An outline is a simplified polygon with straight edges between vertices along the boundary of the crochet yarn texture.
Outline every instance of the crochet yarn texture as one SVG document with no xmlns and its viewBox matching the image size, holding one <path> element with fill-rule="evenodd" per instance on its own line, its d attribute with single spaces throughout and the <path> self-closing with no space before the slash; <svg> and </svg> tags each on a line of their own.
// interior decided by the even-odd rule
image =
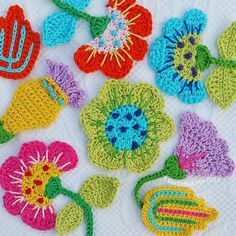
<svg viewBox="0 0 236 236">
<path fill-rule="evenodd" d="M 20 84 L 16 90 L 11 103 L 0 120 L 0 143 L 4 143 L 10 140 L 18 133 L 28 130 L 47 127 L 56 120 L 60 112 L 65 105 L 69 104 L 73 107 L 79 106 L 86 95 L 80 88 L 70 72 L 68 67 L 62 64 L 58 64 L 49 60 L 48 61 L 49 69 L 46 77 L 37 80 L 31 79 L 24 83 Z"/>
<path fill-rule="evenodd" d="M 104 32 L 90 42 L 80 47 L 74 55 L 74 59 L 79 69 L 86 73 L 95 72 L 93 71 L 101 70 L 105 76 L 115 79 L 120 79 L 126 76 L 131 70 L 133 65 L 133 61 L 142 61 L 147 51 L 148 46 L 144 38 L 151 34 L 152 30 L 152 15 L 147 9 L 135 3 L 135 0 L 109 0 L 107 5 L 108 9 L 110 22 Z"/>
<path fill-rule="evenodd" d="M 102 88 L 97 98 L 92 101 L 89 105 L 85 107 L 81 114 L 81 122 L 89 138 L 88 150 L 91 161 L 96 165 L 103 168 L 111 170 L 115 170 L 126 167 L 133 172 L 139 173 L 144 171 L 151 167 L 159 155 L 159 143 L 168 139 L 173 134 L 175 127 L 173 121 L 167 114 L 162 111 L 164 107 L 164 102 L 158 90 L 152 86 L 145 83 L 139 83 L 133 87 L 126 81 L 108 80 Z"/>
<path fill-rule="evenodd" d="M 214 208 L 207 207 L 204 200 L 196 197 L 191 189 L 186 187 L 168 186 L 161 186 L 163 187 L 158 187 L 151 190 L 146 194 L 142 211 L 142 219 L 146 227 L 150 230 L 157 235 L 170 236 L 174 235 L 179 236 L 190 236 L 194 231 L 199 230 L 205 230 L 208 223 L 217 219 L 218 213 Z"/>
<path fill-rule="evenodd" d="M 140 179 L 135 186 L 134 193 L 138 206 L 142 207 L 142 202 L 139 197 L 139 192 L 144 184 L 150 181 L 166 176 L 177 180 L 186 178 L 187 175 L 204 176 L 211 176 L 224 177 L 232 175 L 236 164 L 229 158 L 229 152 L 227 143 L 222 139 L 218 137 L 216 128 L 210 121 L 201 121 L 199 117 L 196 114 L 187 112 L 182 115 L 181 120 L 179 144 L 177 146 L 173 155 L 168 158 L 165 162 L 164 168 L 160 171 Z"/>
<path fill-rule="evenodd" d="M 9 79 L 21 79 L 26 77 L 30 73 L 34 66 L 38 56 L 40 48 L 40 35 L 32 30 L 31 26 L 29 21 L 25 19 L 24 13 L 22 9 L 17 5 L 9 8 L 6 18 L 0 17 L 0 76 Z"/>
<path fill-rule="evenodd" d="M 206 92 L 200 71 L 196 66 L 196 61 L 197 47 L 201 40 L 201 35 L 203 32 L 207 22 L 206 15 L 200 10 L 194 9 L 186 12 L 182 19 L 177 18 L 173 18 L 167 21 L 164 26 L 162 32 L 162 36 L 156 39 L 150 48 L 149 57 L 150 66 L 156 72 L 156 84 L 160 89 L 169 95 L 176 96 L 183 102 L 187 104 L 194 104 L 203 101 L 206 96 Z"/>
<path fill-rule="evenodd" d="M 0 185 L 6 192 L 3 198 L 3 203 L 8 212 L 14 216 L 19 215 L 25 223 L 38 230 L 48 230 L 56 228 L 59 235 L 64 235 L 76 229 L 83 222 L 83 215 L 86 215 L 87 227 L 87 236 L 93 236 L 93 219 L 92 206 L 95 207 L 105 208 L 111 204 L 116 194 L 119 183 L 117 179 L 109 177 L 99 176 L 90 177 L 84 184 L 81 189 L 80 193 L 75 193 L 68 189 L 62 186 L 60 178 L 61 174 L 74 168 L 78 161 L 77 155 L 74 149 L 68 144 L 60 142 L 54 142 L 47 147 L 45 144 L 39 141 L 35 141 L 23 144 L 17 157 L 9 157 L 0 168 Z M 60 193 L 70 198 L 73 202 L 63 208 L 56 217 L 51 200 L 58 196 Z"/>
</svg>

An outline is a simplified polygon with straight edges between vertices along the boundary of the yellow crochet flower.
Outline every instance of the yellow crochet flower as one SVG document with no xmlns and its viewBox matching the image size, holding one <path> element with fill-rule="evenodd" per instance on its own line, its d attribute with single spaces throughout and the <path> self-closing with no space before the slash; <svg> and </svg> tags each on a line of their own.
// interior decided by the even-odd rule
<svg viewBox="0 0 236 236">
<path fill-rule="evenodd" d="M 162 112 L 164 106 L 164 102 L 158 90 L 152 86 L 145 83 L 139 83 L 133 87 L 127 81 L 108 80 L 101 90 L 97 98 L 92 101 L 83 111 L 81 115 L 81 121 L 89 138 L 88 150 L 91 161 L 96 165 L 103 168 L 114 170 L 126 167 L 131 171 L 139 173 L 144 171 L 151 167 L 159 155 L 159 143 L 168 139 L 173 133 L 175 128 L 172 119 L 166 113 Z"/>
</svg>

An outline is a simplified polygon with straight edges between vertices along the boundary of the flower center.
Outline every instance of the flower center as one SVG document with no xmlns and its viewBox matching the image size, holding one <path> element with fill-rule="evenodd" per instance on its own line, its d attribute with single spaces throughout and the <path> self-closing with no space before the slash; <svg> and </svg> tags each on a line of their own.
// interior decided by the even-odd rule
<svg viewBox="0 0 236 236">
<path fill-rule="evenodd" d="M 175 69 L 180 75 L 183 79 L 190 81 L 197 81 L 201 79 L 200 74 L 197 69 L 196 66 L 196 61 L 195 57 L 197 52 L 196 49 L 200 41 L 200 36 L 195 34 L 189 34 L 185 36 L 184 36 L 176 43 L 176 47 L 174 50 L 174 65 Z"/>
<path fill-rule="evenodd" d="M 117 108 L 112 111 L 109 115 L 106 122 L 105 129 L 106 134 L 108 139 L 113 146 L 118 150 L 134 150 L 138 148 L 143 144 L 145 140 L 147 135 L 148 123 L 146 116 L 142 110 L 133 105 L 124 105 Z"/>
<path fill-rule="evenodd" d="M 101 36 L 96 38 L 95 39 L 91 41 L 89 45 L 94 48 L 99 52 L 103 52 L 107 53 L 110 52 L 110 53 L 120 48 L 126 41 L 128 34 L 128 25 L 127 21 L 120 11 L 110 8 L 109 7 L 109 12 L 110 22 L 107 28 Z"/>
<path fill-rule="evenodd" d="M 23 196 L 27 199 L 30 204 L 37 206 L 46 206 L 51 205 L 51 201 L 44 194 L 45 188 L 47 184 L 51 177 L 56 177 L 60 176 L 61 173 L 55 164 L 46 162 L 39 162 L 39 163 L 32 165 L 25 173 L 23 177 L 22 186 L 22 190 Z"/>
</svg>

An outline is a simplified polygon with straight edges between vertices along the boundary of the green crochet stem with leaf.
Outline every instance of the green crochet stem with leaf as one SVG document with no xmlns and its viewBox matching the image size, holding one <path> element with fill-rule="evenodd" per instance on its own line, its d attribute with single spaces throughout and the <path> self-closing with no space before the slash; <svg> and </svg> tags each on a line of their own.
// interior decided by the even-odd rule
<svg viewBox="0 0 236 236">
<path fill-rule="evenodd" d="M 186 172 L 182 169 L 179 166 L 179 164 L 178 157 L 174 156 L 170 156 L 165 162 L 164 168 L 160 171 L 150 175 L 144 177 L 139 180 L 136 185 L 134 189 L 134 194 L 137 205 L 141 208 L 143 207 L 143 203 L 139 196 L 139 193 L 143 185 L 148 182 L 158 179 L 165 176 L 168 176 L 174 179 L 178 179 L 178 180 L 187 178 L 186 177 Z"/>
<path fill-rule="evenodd" d="M 90 206 L 80 195 L 80 194 L 75 193 L 65 188 L 61 185 L 61 181 L 60 178 L 56 177 L 52 177 L 54 178 L 51 178 L 46 187 L 45 191 L 45 195 L 50 199 L 52 199 L 56 197 L 60 194 L 62 194 L 68 197 L 72 200 L 83 209 L 87 218 L 87 236 L 92 236 L 93 234 L 93 215 L 92 210 Z"/>
<path fill-rule="evenodd" d="M 224 59 L 225 58 L 216 58 L 212 56 L 209 50 L 206 46 L 202 45 L 199 45 L 197 48 L 196 61 L 196 67 L 202 71 L 208 70 L 207 69 L 211 66 L 209 65 L 214 64 L 221 67 L 228 68 L 236 68 L 236 61 Z"/>
<path fill-rule="evenodd" d="M 90 28 L 93 38 L 99 37 L 105 30 L 110 22 L 110 18 L 107 16 L 98 17 L 94 16 L 90 16 L 90 15 L 84 12 L 78 10 L 68 4 L 63 2 L 60 0 L 52 0 L 54 4 L 58 7 L 63 11 L 77 18 L 80 18 L 90 23 Z"/>
</svg>

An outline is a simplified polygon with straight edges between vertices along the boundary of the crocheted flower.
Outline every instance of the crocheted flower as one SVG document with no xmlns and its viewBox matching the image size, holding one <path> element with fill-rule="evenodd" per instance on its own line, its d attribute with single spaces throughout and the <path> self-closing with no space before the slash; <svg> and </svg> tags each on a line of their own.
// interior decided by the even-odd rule
<svg viewBox="0 0 236 236">
<path fill-rule="evenodd" d="M 110 22 L 104 32 L 98 37 L 97 37 L 90 42 L 80 47 L 74 56 L 75 61 L 79 69 L 87 73 L 93 72 L 98 70 L 102 71 L 104 75 L 111 78 L 120 79 L 126 76 L 130 71 L 133 64 L 133 60 L 139 61 L 143 59 L 146 53 L 148 47 L 147 43 L 143 38 L 151 34 L 152 30 L 152 17 L 149 11 L 143 7 L 135 3 L 135 0 L 109 0 L 108 7 Z"/>
<path fill-rule="evenodd" d="M 132 86 L 126 81 L 109 80 L 101 90 L 97 98 L 88 105 L 82 112 L 81 117 L 81 121 L 90 139 L 88 147 L 91 161 L 98 166 L 108 169 L 113 170 L 119 169 L 126 166 L 130 171 L 137 172 L 143 172 L 153 165 L 159 154 L 159 143 L 166 140 L 173 134 L 174 126 L 172 119 L 166 113 L 162 112 L 164 106 L 164 102 L 158 90 L 148 84 L 142 83 Z"/>
<path fill-rule="evenodd" d="M 47 230 L 55 227 L 56 216 L 50 199 L 44 194 L 46 186 L 52 177 L 59 177 L 63 172 L 71 170 L 76 166 L 78 159 L 75 150 L 68 144 L 60 142 L 51 143 L 48 147 L 43 143 L 38 141 L 34 141 L 22 145 L 18 157 L 9 157 L 1 167 L 0 172 L 0 182 L 1 186 L 6 192 L 3 198 L 4 205 L 8 212 L 13 215 L 21 215 L 22 220 L 33 228 L 41 230 Z"/>
<path fill-rule="evenodd" d="M 196 197 L 193 192 L 190 188 L 173 186 L 161 186 L 153 189 L 146 194 L 143 208 L 142 209 L 142 219 L 146 227 L 157 235 L 168 236 L 174 235 L 183 236 L 188 236 L 192 235 L 194 231 L 199 230 L 206 230 L 207 224 L 217 219 L 218 213 L 216 209 L 207 207 L 204 200 Z"/>
<path fill-rule="evenodd" d="M 196 50 L 200 42 L 202 33 L 206 25 L 207 20 L 206 16 L 202 11 L 195 9 L 189 11 L 184 15 L 183 19 L 173 18 L 167 21 L 164 26 L 162 32 L 163 36 L 157 38 L 151 47 L 149 56 L 150 66 L 157 74 L 156 79 L 156 83 L 159 88 L 166 93 L 173 96 L 177 96 L 183 103 L 192 104 L 200 102 L 204 100 L 206 96 L 206 92 L 200 71 L 196 67 L 196 61 L 195 57 L 197 53 Z"/>
<path fill-rule="evenodd" d="M 179 143 L 175 151 L 175 155 L 178 156 L 179 162 L 179 167 L 185 171 L 189 174 L 201 176 L 227 176 L 231 175 L 235 167 L 233 161 L 229 157 L 229 150 L 226 141 L 218 137 L 217 131 L 215 126 L 211 122 L 207 121 L 201 121 L 196 114 L 187 112 L 183 114 L 181 118 L 180 137 Z"/>
</svg>

